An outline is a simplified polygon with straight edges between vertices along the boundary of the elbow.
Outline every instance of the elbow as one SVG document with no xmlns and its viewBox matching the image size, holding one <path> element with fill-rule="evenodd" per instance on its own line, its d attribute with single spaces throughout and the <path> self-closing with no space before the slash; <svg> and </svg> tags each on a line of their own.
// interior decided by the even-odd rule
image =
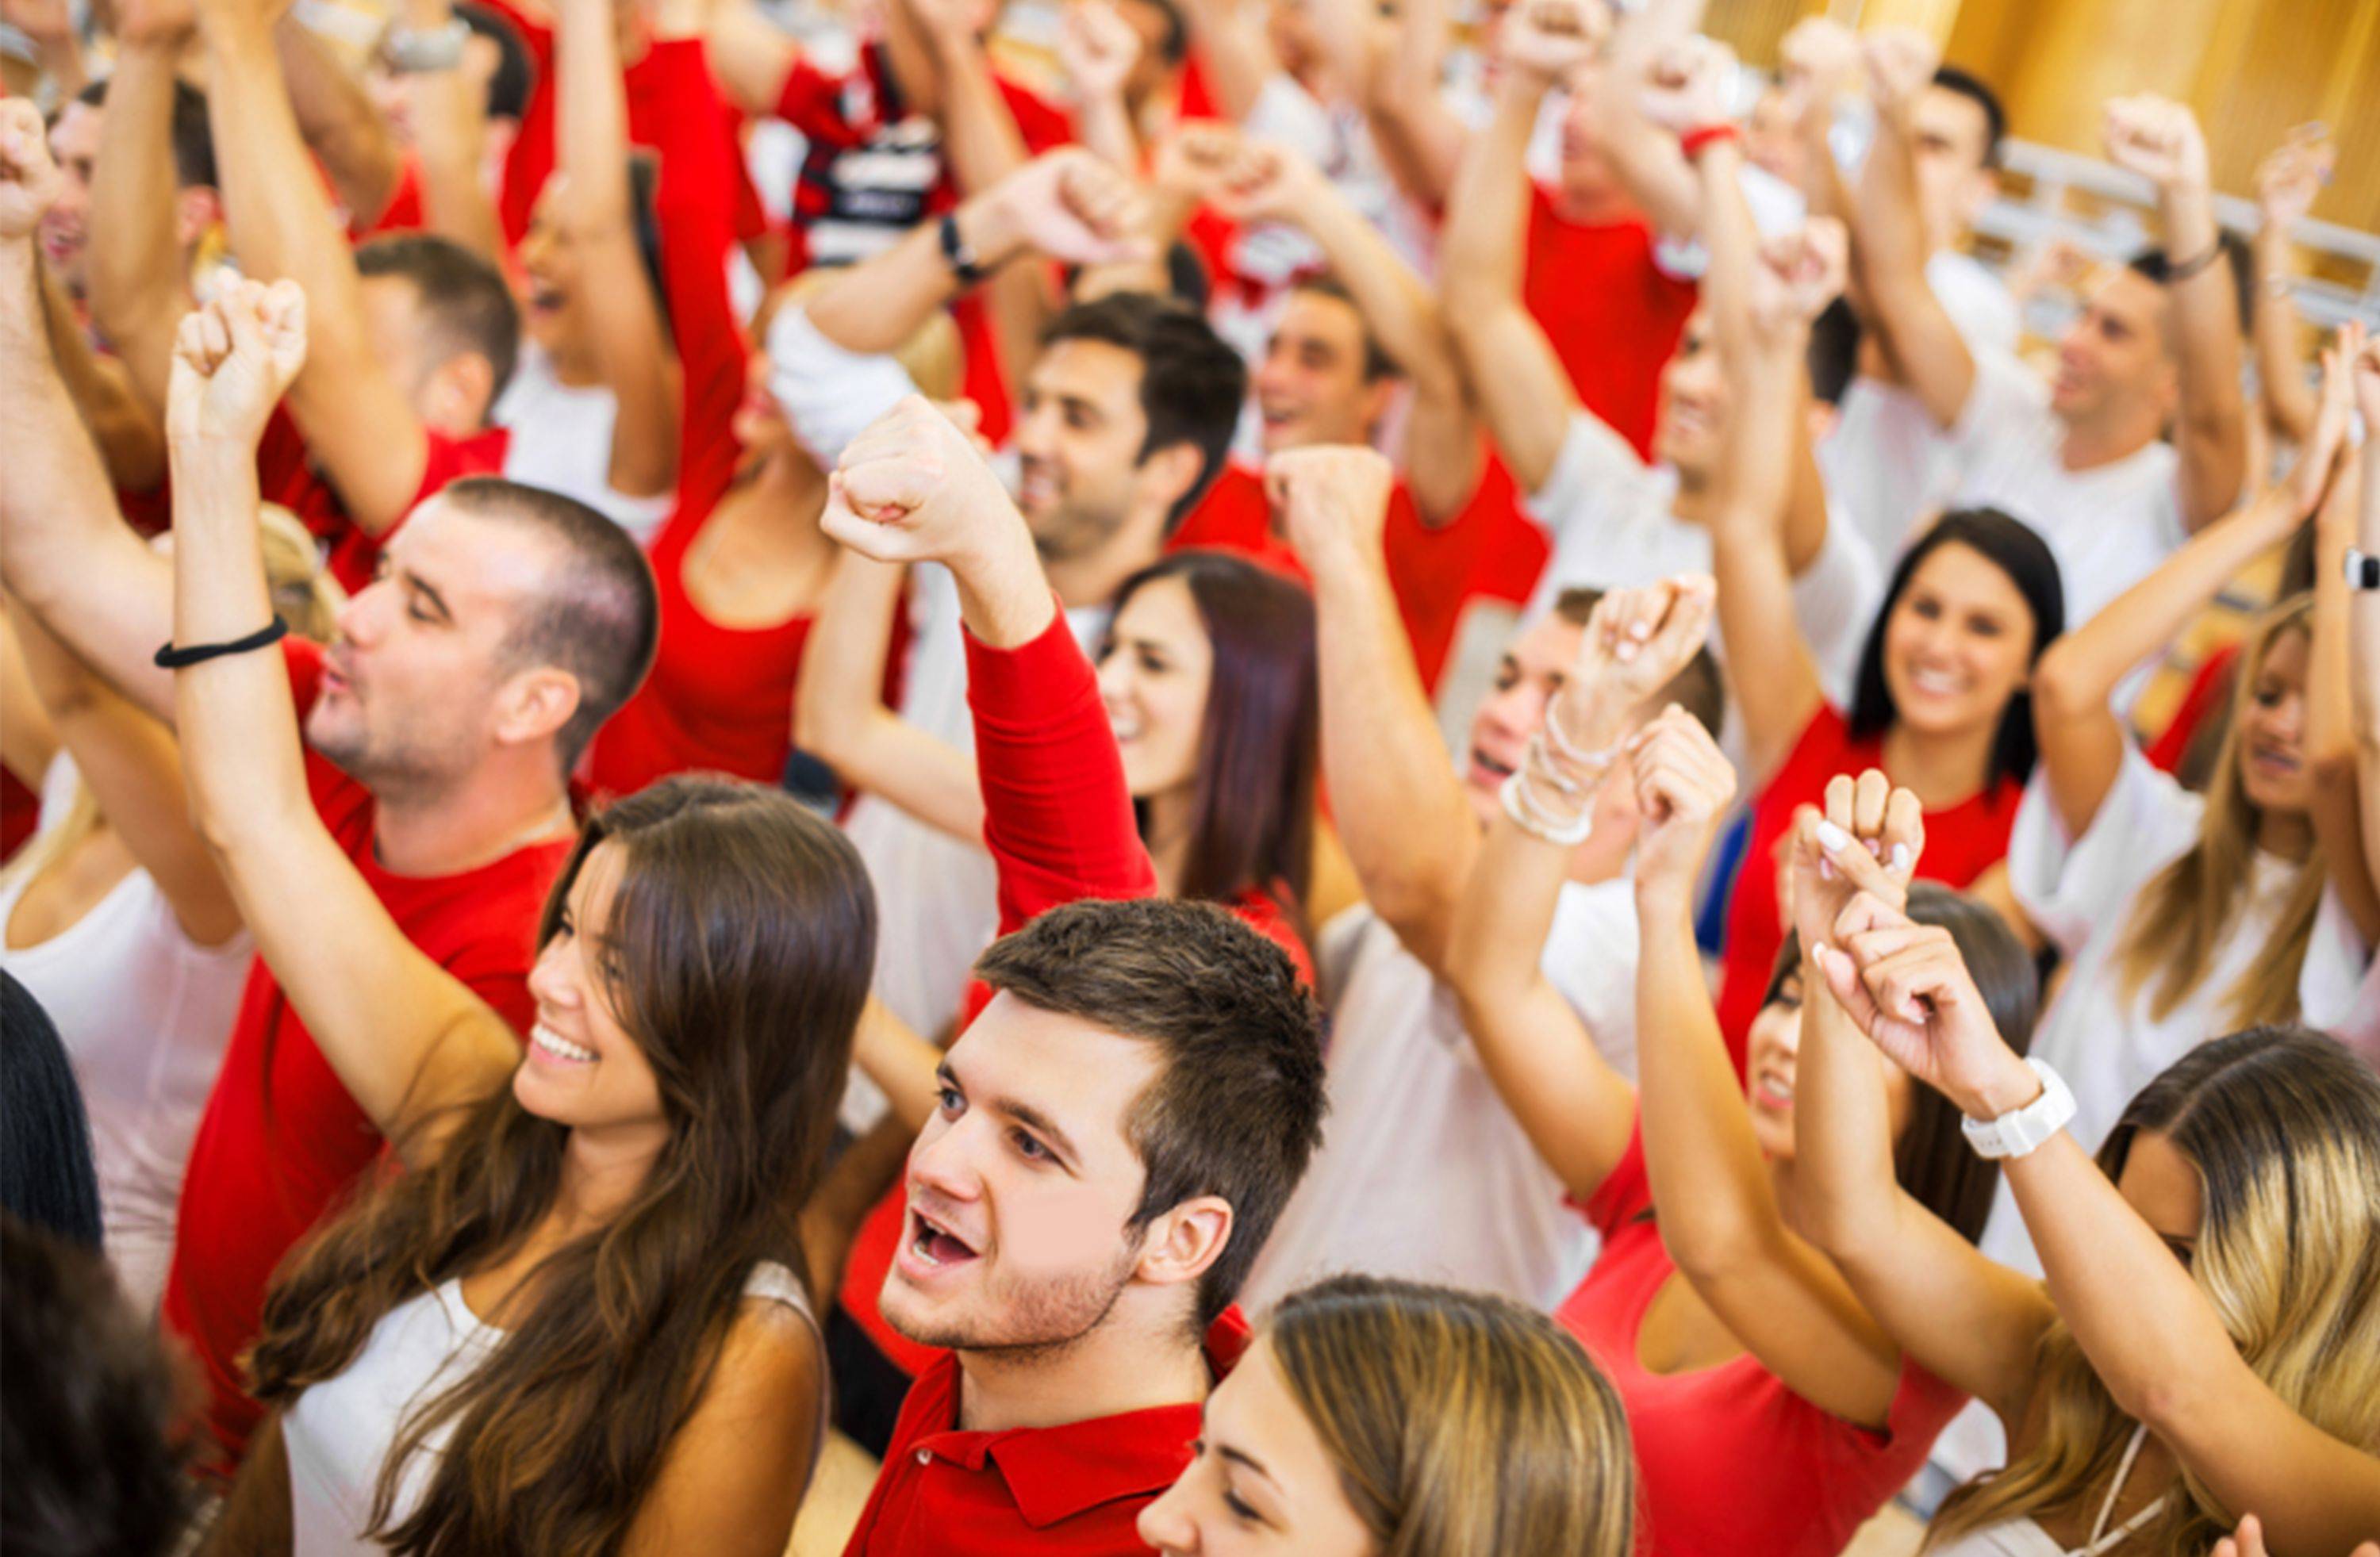
<svg viewBox="0 0 2380 1557">
<path fill-rule="evenodd" d="M 1684 1215 L 1663 1213 L 1658 1226 L 1666 1250 L 1678 1270 L 1700 1289 L 1729 1281 L 1760 1261 L 1767 1253 L 1766 1243 L 1748 1218 L 1725 1208 L 1706 1204 Z"/>
<path fill-rule="evenodd" d="M 2106 712 L 2107 692 L 2095 677 L 2088 675 L 2073 648 L 2077 639 L 2070 634 L 2050 646 L 2041 657 L 2031 678 L 2030 691 L 2036 725 L 2058 725 L 2095 717 Z"/>
</svg>

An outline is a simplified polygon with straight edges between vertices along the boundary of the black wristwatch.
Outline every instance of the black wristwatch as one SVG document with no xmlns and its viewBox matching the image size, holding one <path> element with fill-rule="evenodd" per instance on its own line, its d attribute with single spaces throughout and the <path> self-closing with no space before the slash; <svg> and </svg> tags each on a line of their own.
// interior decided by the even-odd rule
<svg viewBox="0 0 2380 1557">
<path fill-rule="evenodd" d="M 989 268 L 981 265 L 966 245 L 959 228 L 954 212 L 946 212 L 941 219 L 939 226 L 940 248 L 961 287 L 972 287 L 989 273 Z"/>
<path fill-rule="evenodd" d="M 2344 566 L 2347 584 L 2350 590 L 2369 592 L 2380 591 L 2380 556 L 2364 553 L 2350 546 L 2345 553 Z"/>
</svg>

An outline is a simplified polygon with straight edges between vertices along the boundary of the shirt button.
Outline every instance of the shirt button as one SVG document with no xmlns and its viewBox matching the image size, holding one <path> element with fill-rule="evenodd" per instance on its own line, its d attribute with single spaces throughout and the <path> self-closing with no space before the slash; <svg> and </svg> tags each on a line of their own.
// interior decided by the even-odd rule
<svg viewBox="0 0 2380 1557">
<path fill-rule="evenodd" d="M 929 1464 L 931 1456 L 929 1451 L 920 1448 L 916 1453 L 917 1463 L 922 1466 Z"/>
</svg>

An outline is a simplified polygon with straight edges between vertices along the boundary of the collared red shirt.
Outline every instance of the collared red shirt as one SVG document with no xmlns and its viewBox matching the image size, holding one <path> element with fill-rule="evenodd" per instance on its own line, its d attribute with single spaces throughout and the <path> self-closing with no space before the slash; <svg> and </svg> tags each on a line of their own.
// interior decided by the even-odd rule
<svg viewBox="0 0 2380 1557">
<path fill-rule="evenodd" d="M 876 1483 L 844 1557 L 1042 1557 L 1054 1553 L 1145 1555 L 1148 1550 L 1135 1529 L 1137 1515 L 1187 1468 L 1203 1414 L 1199 1403 L 1165 1406 L 1053 1427 L 973 1433 L 957 1428 L 961 1371 L 955 1355 L 944 1354 L 917 1380 L 906 1398 Z M 1210 1370 L 1220 1380 L 1236 1363 L 1250 1341 L 1250 1328 L 1237 1307 L 1226 1310 L 1208 1330 L 1204 1345 Z"/>
</svg>

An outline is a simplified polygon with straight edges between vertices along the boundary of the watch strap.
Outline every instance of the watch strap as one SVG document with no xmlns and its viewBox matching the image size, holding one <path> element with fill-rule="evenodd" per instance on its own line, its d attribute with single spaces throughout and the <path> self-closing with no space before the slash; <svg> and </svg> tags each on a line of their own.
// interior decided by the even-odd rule
<svg viewBox="0 0 2380 1557">
<path fill-rule="evenodd" d="M 2351 546 L 2345 550 L 2344 570 L 2348 585 L 2350 590 L 2366 592 L 2380 591 L 2380 556 L 2365 553 Z"/>
<path fill-rule="evenodd" d="M 941 251 L 954 277 L 963 287 L 971 287 L 989 273 L 966 245 L 953 212 L 945 212 L 939 222 L 939 239 Z"/>
</svg>

